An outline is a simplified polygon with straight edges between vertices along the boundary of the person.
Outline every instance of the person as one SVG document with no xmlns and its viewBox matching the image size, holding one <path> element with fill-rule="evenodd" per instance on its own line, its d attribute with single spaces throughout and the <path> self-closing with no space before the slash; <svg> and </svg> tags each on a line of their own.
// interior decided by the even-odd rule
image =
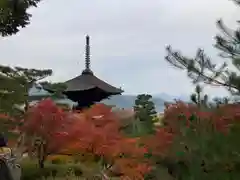
<svg viewBox="0 0 240 180">
<path fill-rule="evenodd" d="M 21 174 L 21 167 L 17 164 L 15 163 L 16 157 L 15 158 L 12 152 L 12 149 L 7 146 L 7 140 L 3 133 L 0 133 L 0 180 L 20 180 Z"/>
<path fill-rule="evenodd" d="M 12 154 L 11 149 L 12 148 L 7 147 L 7 140 L 3 133 L 0 133 L 0 157 L 3 157 L 7 159 L 10 159 Z"/>
<path fill-rule="evenodd" d="M 10 169 L 8 165 L 8 159 L 10 159 L 11 155 L 11 149 L 7 147 L 7 142 L 6 138 L 5 138 L 3 133 L 0 133 L 0 179 L 3 180 L 14 180 Z"/>
<path fill-rule="evenodd" d="M 7 140 L 5 136 L 4 137 L 4 133 L 0 133 L 0 147 L 8 146 L 7 145 Z"/>
</svg>

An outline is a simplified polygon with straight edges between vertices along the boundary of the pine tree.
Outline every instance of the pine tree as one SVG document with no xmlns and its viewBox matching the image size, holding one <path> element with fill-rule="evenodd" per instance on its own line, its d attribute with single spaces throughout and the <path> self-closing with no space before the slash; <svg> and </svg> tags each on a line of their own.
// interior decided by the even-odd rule
<svg viewBox="0 0 240 180">
<path fill-rule="evenodd" d="M 28 91 L 31 86 L 37 81 L 43 79 L 48 76 L 52 74 L 52 70 L 44 70 L 30 69 L 18 67 L 12 67 L 0 65 L 0 115 L 1 113 L 0 122 L 1 120 L 0 129 L 1 132 L 7 131 L 6 132 L 10 138 L 13 134 L 9 130 L 14 128 L 21 122 L 10 121 L 5 117 L 16 117 L 20 118 L 22 116 L 22 112 L 18 111 L 15 105 L 20 104 L 25 104 L 25 111 L 28 107 Z M 27 12 L 28 8 L 32 7 L 36 7 L 40 0 L 0 0 L 0 36 L 4 37 L 13 35 L 19 32 L 20 28 L 24 28 L 30 23 L 30 19 L 31 15 Z"/>
<path fill-rule="evenodd" d="M 26 27 L 30 22 L 30 18 L 32 15 L 27 12 L 28 8 L 32 7 L 36 7 L 40 0 L 0 0 L 0 36 L 7 36 L 15 34 L 20 31 L 18 29 Z"/>
<path fill-rule="evenodd" d="M 33 86 L 33 84 L 40 80 L 41 80 L 52 74 L 52 70 L 48 69 L 44 70 L 30 69 L 18 67 L 12 68 L 8 66 L 2 66 L 1 64 L 0 69 L 0 112 L 9 113 L 13 113 L 15 105 L 18 104 L 25 104 L 25 107 L 27 110 L 28 106 L 28 93 L 29 89 Z"/>
<path fill-rule="evenodd" d="M 47 81 L 43 81 L 38 83 L 43 87 L 43 89 L 47 90 L 52 93 L 52 94 L 51 98 L 55 99 L 64 98 L 65 96 L 64 97 L 63 92 L 67 87 L 65 83 L 59 83 L 61 82 L 56 83 L 52 83 Z"/>
<path fill-rule="evenodd" d="M 178 68 L 183 70 L 187 70 L 187 75 L 192 79 L 194 84 L 204 83 L 216 86 L 225 87 L 230 92 L 234 95 L 240 95 L 240 72 L 239 74 L 240 68 L 240 29 L 232 30 L 226 27 L 222 21 L 223 20 L 218 20 L 217 23 L 218 27 L 223 33 L 215 37 L 216 42 L 214 47 L 220 50 L 220 56 L 223 58 L 231 59 L 232 63 L 236 68 L 236 71 L 230 69 L 227 62 L 220 65 L 214 64 L 210 58 L 205 54 L 204 50 L 198 49 L 195 58 L 190 58 L 183 56 L 180 52 L 173 50 L 170 45 L 166 48 L 167 54 L 166 59 L 169 63 Z M 233 0 L 239 5 L 240 5 L 240 0 Z M 237 22 L 240 23 L 240 21 Z"/>
<path fill-rule="evenodd" d="M 29 89 L 33 86 L 33 84 L 42 79 L 52 74 L 52 70 L 44 70 L 30 69 L 18 67 L 10 68 L 12 67 L 4 66 L 0 65 L 0 114 L 11 118 L 13 120 L 9 120 L 9 118 L 0 118 L 0 131 L 6 133 L 9 138 L 15 140 L 18 135 L 10 131 L 21 125 L 20 119 L 24 116 L 23 112 L 18 109 L 16 105 L 25 104 L 25 111 L 28 109 L 29 105 L 28 97 L 28 93 Z"/>
<path fill-rule="evenodd" d="M 153 101 L 152 100 L 152 96 L 148 94 L 141 94 L 139 95 L 138 95 L 135 101 L 134 109 L 136 122 L 138 122 L 134 124 L 137 126 L 138 130 L 137 130 L 140 134 L 143 133 L 149 133 L 153 132 L 154 128 L 154 118 L 156 117 L 157 113 L 155 109 L 155 105 Z"/>
<path fill-rule="evenodd" d="M 203 95 L 203 88 L 199 85 L 197 85 L 195 89 L 195 93 L 191 94 L 190 98 L 192 102 L 196 104 L 198 107 L 202 107 L 207 108 L 208 106 L 208 97 L 205 93 L 205 95 Z"/>
</svg>

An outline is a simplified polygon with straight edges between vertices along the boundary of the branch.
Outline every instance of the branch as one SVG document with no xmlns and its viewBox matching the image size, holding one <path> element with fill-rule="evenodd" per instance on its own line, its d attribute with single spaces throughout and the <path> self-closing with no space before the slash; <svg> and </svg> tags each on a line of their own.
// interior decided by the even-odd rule
<svg viewBox="0 0 240 180">
<path fill-rule="evenodd" d="M 211 63 L 210 59 L 204 54 L 203 50 L 198 50 L 195 59 L 190 59 L 181 55 L 179 52 L 175 51 L 172 50 L 170 46 L 169 45 L 166 49 L 168 54 L 165 58 L 168 62 L 179 69 L 183 70 L 187 70 L 188 74 L 189 77 L 193 80 L 194 84 L 196 83 L 203 82 L 207 84 L 221 86 L 238 90 L 238 87 L 229 83 L 230 82 L 223 82 L 217 79 L 220 76 L 223 80 L 225 77 L 225 81 L 228 81 L 228 77 L 223 73 L 228 74 L 227 69 L 227 65 L 225 62 L 220 68 L 216 69 L 216 65 Z M 213 75 L 207 75 L 206 70 L 210 71 Z"/>
</svg>

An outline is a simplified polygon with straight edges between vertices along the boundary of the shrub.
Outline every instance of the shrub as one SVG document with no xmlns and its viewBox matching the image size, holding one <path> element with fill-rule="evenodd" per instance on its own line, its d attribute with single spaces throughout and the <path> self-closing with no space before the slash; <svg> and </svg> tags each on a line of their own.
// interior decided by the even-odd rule
<svg viewBox="0 0 240 180">
<path fill-rule="evenodd" d="M 138 142 L 132 141 L 130 142 L 128 137 L 123 134 L 122 135 L 120 123 L 116 115 L 113 113 L 111 108 L 103 104 L 97 104 L 88 109 L 85 110 L 80 113 L 64 111 L 60 108 L 50 99 L 47 99 L 40 102 L 37 106 L 30 108 L 24 121 L 24 123 L 21 129 L 25 136 L 24 143 L 28 150 L 33 151 L 38 159 L 39 167 L 43 168 L 45 164 L 47 157 L 53 154 L 68 154 L 78 156 L 79 154 L 86 155 L 90 154 L 93 158 L 99 162 L 99 171 L 94 173 L 102 176 L 103 172 L 106 174 L 111 166 L 117 166 L 123 177 L 130 178 L 143 177 L 145 173 L 149 171 L 150 167 L 144 155 L 145 153 L 145 148 L 139 147 Z M 52 161 L 53 164 L 61 164 L 61 160 L 60 159 Z M 102 164 L 106 164 L 110 167 L 106 168 Z"/>
<path fill-rule="evenodd" d="M 52 155 L 48 157 L 47 160 L 48 161 L 52 163 L 53 164 L 61 164 L 70 163 L 74 162 L 74 158 L 70 157 L 72 156 L 62 155 Z"/>
<path fill-rule="evenodd" d="M 41 169 L 38 167 L 37 163 L 30 161 L 26 161 L 21 164 L 22 168 L 22 180 L 37 180 L 42 178 L 43 177 L 47 178 L 52 177 L 65 177 L 71 174 L 73 174 L 77 176 L 79 176 L 82 174 L 82 170 L 81 170 L 79 165 L 77 164 L 56 164 L 46 163 L 46 164 L 45 168 Z"/>
<path fill-rule="evenodd" d="M 239 153 L 240 155 L 240 148 L 238 138 L 240 135 L 240 125 L 239 121 L 240 117 L 240 105 L 236 104 L 232 105 L 225 105 L 215 109 L 210 109 L 204 110 L 192 105 L 190 105 L 179 102 L 167 108 L 164 116 L 165 130 L 173 135 L 173 140 L 168 152 L 164 158 L 154 158 L 157 159 L 161 159 L 161 164 L 168 168 L 170 174 L 176 178 L 187 180 L 192 179 L 197 180 L 206 179 L 204 180 L 216 179 L 221 180 L 236 179 L 240 178 L 239 168 L 240 160 Z M 164 141 L 164 137 L 159 136 L 159 142 Z M 160 153 L 163 150 L 159 149 Z"/>
</svg>

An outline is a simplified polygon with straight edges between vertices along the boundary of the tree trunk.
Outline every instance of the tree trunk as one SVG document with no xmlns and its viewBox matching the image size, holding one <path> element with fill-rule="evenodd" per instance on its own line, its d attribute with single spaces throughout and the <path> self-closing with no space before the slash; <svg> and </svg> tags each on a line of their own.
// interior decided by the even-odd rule
<svg viewBox="0 0 240 180">
<path fill-rule="evenodd" d="M 27 99 L 24 104 L 25 104 L 24 108 L 24 112 L 27 112 L 29 108 L 29 103 Z"/>
<path fill-rule="evenodd" d="M 45 151 L 45 147 L 43 143 L 41 142 L 39 146 L 37 148 L 37 154 L 38 158 L 39 168 L 44 168 L 44 163 L 46 158 Z"/>
<path fill-rule="evenodd" d="M 44 163 L 45 161 L 43 157 L 41 160 L 40 158 L 38 162 L 39 164 L 39 168 L 42 169 L 44 168 Z"/>
</svg>

